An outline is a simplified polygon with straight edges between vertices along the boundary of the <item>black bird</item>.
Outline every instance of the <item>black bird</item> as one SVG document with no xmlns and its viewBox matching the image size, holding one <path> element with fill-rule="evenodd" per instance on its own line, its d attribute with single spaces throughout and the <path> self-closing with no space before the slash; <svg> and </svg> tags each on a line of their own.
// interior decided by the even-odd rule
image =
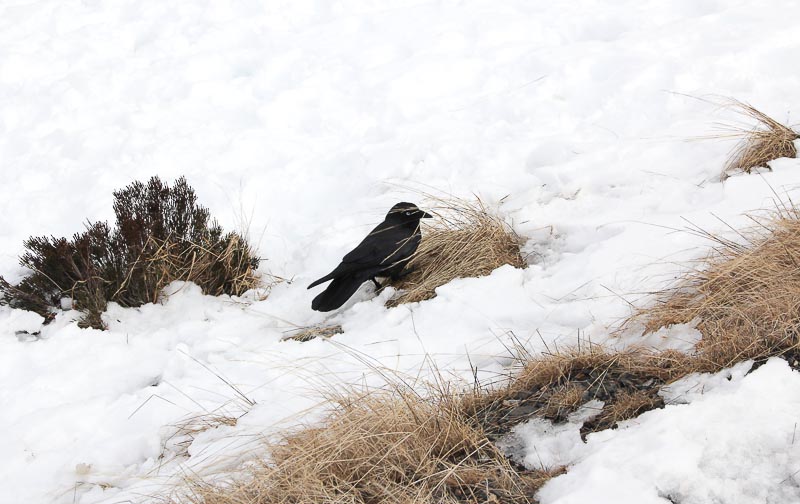
<svg viewBox="0 0 800 504">
<path fill-rule="evenodd" d="M 371 280 L 379 287 L 376 277 L 390 277 L 395 280 L 409 273 L 403 270 L 421 241 L 420 219 L 433 217 L 412 203 L 402 202 L 393 206 L 386 216 L 385 220 L 372 230 L 357 247 L 343 257 L 342 261 L 333 271 L 309 285 L 308 289 L 332 279 L 328 287 L 312 300 L 312 310 L 326 312 L 339 308 L 349 299 L 364 282 Z"/>
</svg>

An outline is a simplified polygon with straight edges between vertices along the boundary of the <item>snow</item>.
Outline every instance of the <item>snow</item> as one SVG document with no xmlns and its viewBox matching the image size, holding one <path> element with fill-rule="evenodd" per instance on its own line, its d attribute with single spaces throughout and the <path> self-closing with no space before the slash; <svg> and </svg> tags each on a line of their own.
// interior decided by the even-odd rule
<svg viewBox="0 0 800 504">
<path fill-rule="evenodd" d="M 739 375 L 703 394 L 697 394 L 688 405 L 668 405 L 662 410 L 653 410 L 623 424 L 619 429 L 603 431 L 589 435 L 579 461 L 571 466 L 567 473 L 550 481 L 539 493 L 542 504 L 583 502 L 663 504 L 670 501 L 691 504 L 714 502 L 765 503 L 797 502 L 800 498 L 800 485 L 796 477 L 800 470 L 800 442 L 796 442 L 797 419 L 800 412 L 800 374 L 792 370 L 785 361 L 775 358 L 745 377 Z"/>
<path fill-rule="evenodd" d="M 448 376 L 470 378 L 472 365 L 490 379 L 510 365 L 507 334 L 512 333 L 534 351 L 582 337 L 598 343 L 652 291 L 672 281 L 686 261 L 705 255 L 707 242 L 684 230 L 688 222 L 717 233 L 749 223 L 743 213 L 773 206 L 775 194 L 792 193 L 800 181 L 798 160 L 777 160 L 770 172 L 718 182 L 730 142 L 685 140 L 710 133 L 714 122 L 740 119 L 706 101 L 709 96 L 734 96 L 792 124 L 792 94 L 799 82 L 791 59 L 799 49 L 796 2 L 645 0 L 551 2 L 464 0 L 374 2 L 367 0 L 265 2 L 14 0 L 0 4 L 0 274 L 13 281 L 25 274 L 16 262 L 28 235 L 72 235 L 88 220 L 111 219 L 112 191 L 155 174 L 170 181 L 183 174 L 225 228 L 246 230 L 265 260 L 261 270 L 290 280 L 237 298 L 203 296 L 195 286 L 174 284 L 165 302 L 136 309 L 108 308 L 108 332 L 76 328 L 76 312 L 64 312 L 48 327 L 36 316 L 0 306 L 0 474 L 2 503 L 90 503 L 134 501 L 169 488 L 188 472 L 228 471 L 259 450 L 259 439 L 295 422 L 314 422 L 326 386 L 380 382 L 377 366 L 411 377 L 427 370 L 426 355 Z M 793 497 L 793 466 L 785 419 L 792 409 L 794 373 L 773 362 L 726 388 L 647 416 L 622 430 L 590 436 L 584 451 L 552 453 L 577 465 L 542 491 L 547 502 L 578 497 L 654 500 L 654 480 L 674 495 L 718 497 L 732 503 Z M 366 285 L 343 310 L 327 315 L 311 312 L 309 282 L 327 272 L 399 200 L 423 202 L 414 189 L 483 197 L 525 237 L 531 264 L 524 270 L 503 267 L 483 279 L 460 279 L 440 288 L 436 299 L 389 309 Z M 192 442 L 187 459 L 164 447 L 181 419 L 206 412 L 240 413 L 249 410 L 236 425 L 205 432 Z M 322 322 L 341 324 L 345 332 L 328 341 L 280 341 L 289 330 Z M 647 337 L 645 345 L 686 349 L 698 336 L 688 325 Z M 711 426 L 728 425 L 735 413 L 753 437 L 742 438 Z M 643 341 L 634 328 L 612 342 L 615 346 Z M 685 453 L 700 454 L 703 470 L 693 474 Z M 718 493 L 726 477 L 742 496 Z M 745 474 L 750 463 L 770 485 Z M 677 433 L 661 433 L 654 416 Z M 646 475 L 624 459 L 641 461 Z"/>
<path fill-rule="evenodd" d="M 498 441 L 498 446 L 507 456 L 529 468 L 543 470 L 566 466 L 575 463 L 587 451 L 580 435 L 580 429 L 584 422 L 597 415 L 602 409 L 604 402 L 597 400 L 592 400 L 583 405 L 579 409 L 568 416 L 567 422 L 558 424 L 539 418 L 535 418 L 514 427 L 511 432 Z"/>
</svg>

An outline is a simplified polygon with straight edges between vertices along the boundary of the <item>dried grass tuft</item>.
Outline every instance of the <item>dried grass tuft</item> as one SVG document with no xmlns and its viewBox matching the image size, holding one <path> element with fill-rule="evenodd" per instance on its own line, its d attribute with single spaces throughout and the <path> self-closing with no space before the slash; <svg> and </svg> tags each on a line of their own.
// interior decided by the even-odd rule
<svg viewBox="0 0 800 504">
<path fill-rule="evenodd" d="M 603 414 L 598 419 L 607 425 L 615 425 L 619 422 L 637 417 L 642 413 L 663 406 L 663 400 L 649 390 L 636 390 L 632 391 L 624 391 L 617 395 L 615 399 L 608 408 L 604 408 Z"/>
<path fill-rule="evenodd" d="M 309 341 L 318 338 L 329 338 L 335 335 L 344 333 L 341 325 L 327 326 L 315 325 L 317 326 L 304 327 L 293 331 L 282 337 L 282 340 L 292 340 L 302 342 Z"/>
<path fill-rule="evenodd" d="M 494 213 L 479 199 L 472 201 L 454 198 L 447 199 L 428 195 L 432 204 L 426 205 L 435 218 L 422 221 L 423 237 L 417 251 L 407 267 L 411 273 L 391 285 L 402 291 L 386 304 L 390 306 L 429 299 L 435 296 L 435 289 L 457 278 L 484 276 L 506 264 L 519 268 L 526 266 L 520 251 L 522 240 L 502 218 Z"/>
<path fill-rule="evenodd" d="M 321 427 L 303 429 L 286 435 L 283 440 L 270 447 L 269 460 L 252 470 L 248 478 L 221 486 L 197 482 L 179 501 L 208 504 L 325 503 L 381 503 L 398 504 L 479 502 L 534 503 L 533 493 L 556 471 L 517 471 L 487 437 L 476 419 L 466 414 L 462 397 L 456 394 L 436 393 L 423 397 L 406 386 L 391 390 L 339 397 L 331 414 Z"/>
<path fill-rule="evenodd" d="M 511 385 L 512 389 L 548 388 L 558 384 L 588 381 L 592 389 L 603 390 L 602 380 L 618 376 L 632 380 L 638 377 L 663 381 L 670 380 L 676 373 L 681 374 L 688 357 L 677 352 L 660 352 L 656 353 L 641 349 L 631 349 L 623 351 L 612 350 L 596 344 L 584 344 L 580 346 L 565 349 L 555 353 L 546 353 L 528 362 L 519 375 Z"/>
<path fill-rule="evenodd" d="M 544 418 L 565 419 L 572 413 L 578 409 L 584 402 L 583 398 L 586 390 L 581 384 L 569 383 L 563 385 L 557 386 L 547 398 L 541 413 Z"/>
<path fill-rule="evenodd" d="M 739 113 L 756 122 L 755 126 L 751 128 L 735 126 L 725 126 L 731 132 L 720 136 L 739 138 L 740 141 L 731 153 L 725 165 L 722 176 L 723 180 L 738 172 L 750 173 L 757 168 L 769 168 L 768 163 L 773 160 L 784 157 L 793 158 L 797 156 L 797 150 L 794 143 L 800 136 L 795 130 L 777 121 L 749 104 L 736 100 L 731 100 L 728 105 Z"/>
<path fill-rule="evenodd" d="M 171 425 L 173 432 L 167 437 L 163 441 L 161 454 L 159 455 L 159 459 L 163 459 L 167 458 L 167 453 L 172 452 L 172 457 L 184 457 L 188 456 L 190 447 L 198 435 L 204 432 L 221 427 L 226 426 L 232 427 L 237 425 L 239 419 L 243 413 L 238 416 L 222 413 L 207 413 L 209 414 L 192 415 L 175 424 Z"/>
<path fill-rule="evenodd" d="M 703 337 L 696 347 L 698 370 L 717 371 L 741 361 L 782 355 L 798 349 L 800 321 L 800 210 L 793 206 L 784 206 L 776 215 L 764 222 L 754 219 L 757 225 L 749 231 L 740 233 L 745 243 L 734 242 L 719 236 L 707 234 L 717 245 L 713 253 L 694 269 L 675 287 L 662 292 L 660 302 L 639 312 L 634 319 L 645 322 L 647 332 L 677 324 L 695 322 Z"/>
<path fill-rule="evenodd" d="M 571 413 L 590 401 L 597 400 L 604 402 L 602 409 L 582 429 L 582 435 L 613 427 L 620 421 L 664 405 L 656 395 L 660 387 L 694 371 L 692 357 L 677 351 L 656 352 L 642 349 L 619 351 L 592 344 L 584 345 L 555 352 L 527 357 L 523 367 L 508 385 L 481 398 L 474 405 L 477 416 L 483 419 L 485 429 L 494 439 L 505 434 L 515 425 L 534 417 L 544 418 L 556 422 L 564 422 Z"/>
<path fill-rule="evenodd" d="M 192 282 L 201 287 L 204 293 L 210 295 L 234 294 L 239 295 L 258 285 L 259 275 L 256 270 L 255 254 L 246 241 L 236 233 L 230 233 L 224 240 L 205 236 L 199 241 L 177 240 L 169 238 L 163 240 L 152 237 L 147 237 L 146 254 L 141 255 L 130 267 L 129 273 L 118 288 L 113 297 L 126 290 L 131 274 L 139 270 L 136 274 L 142 278 L 144 283 L 151 286 L 149 294 L 143 298 L 150 302 L 157 302 L 161 292 L 171 281 L 178 280 Z"/>
</svg>

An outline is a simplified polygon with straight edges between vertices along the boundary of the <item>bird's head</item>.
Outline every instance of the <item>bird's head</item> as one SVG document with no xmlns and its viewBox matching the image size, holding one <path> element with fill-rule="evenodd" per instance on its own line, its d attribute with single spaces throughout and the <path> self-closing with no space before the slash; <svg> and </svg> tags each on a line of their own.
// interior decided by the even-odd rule
<svg viewBox="0 0 800 504">
<path fill-rule="evenodd" d="M 430 218 L 433 216 L 418 208 L 414 203 L 402 202 L 394 205 L 387 214 L 386 219 L 388 220 L 405 222 L 414 221 L 418 221 L 422 218 Z"/>
</svg>

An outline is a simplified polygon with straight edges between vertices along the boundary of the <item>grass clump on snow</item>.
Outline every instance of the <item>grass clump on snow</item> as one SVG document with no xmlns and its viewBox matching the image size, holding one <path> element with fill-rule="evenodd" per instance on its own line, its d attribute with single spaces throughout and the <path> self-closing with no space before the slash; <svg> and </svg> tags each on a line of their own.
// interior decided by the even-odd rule
<svg viewBox="0 0 800 504">
<path fill-rule="evenodd" d="M 488 393 L 475 402 L 476 414 L 481 417 L 487 431 L 494 439 L 504 435 L 514 426 L 535 417 L 558 423 L 567 421 L 569 415 L 591 401 L 602 401 L 596 412 L 581 428 L 581 435 L 616 427 L 619 422 L 633 418 L 645 411 L 663 406 L 663 402 L 657 393 L 661 386 L 691 372 L 690 357 L 677 351 L 656 352 L 639 349 L 616 351 L 592 344 L 586 344 L 575 347 L 536 355 L 524 354 L 520 357 L 522 366 L 507 386 Z"/>
<path fill-rule="evenodd" d="M 302 342 L 306 342 L 318 338 L 330 338 L 338 334 L 343 334 L 343 329 L 341 325 L 333 325 L 329 326 L 321 325 L 313 325 L 315 326 L 302 327 L 287 333 L 281 340 L 292 340 Z"/>
<path fill-rule="evenodd" d="M 773 160 L 784 157 L 795 158 L 798 154 L 794 143 L 800 136 L 797 132 L 790 127 L 782 124 L 751 105 L 733 99 L 729 105 L 739 113 L 756 121 L 756 125 L 751 128 L 732 126 L 726 128 L 733 131 L 723 136 L 732 136 L 741 140 L 731 153 L 725 165 L 722 178 L 724 179 L 737 172 L 751 173 L 755 168 L 769 168 L 768 163 Z"/>
<path fill-rule="evenodd" d="M 174 501 L 208 504 L 338 503 L 361 504 L 384 503 L 408 504 L 478 502 L 531 503 L 536 490 L 551 476 L 547 472 L 517 470 L 486 435 L 478 419 L 468 413 L 470 401 L 458 394 L 440 390 L 421 396 L 409 386 L 401 385 L 390 390 L 335 397 L 332 411 L 321 426 L 304 428 L 288 434 L 270 446 L 267 460 L 251 470 L 247 478 L 225 484 L 207 484 L 195 481 L 182 497 L 176 497 Z"/>
<path fill-rule="evenodd" d="M 398 281 L 391 283 L 401 292 L 387 303 L 391 306 L 430 299 L 435 296 L 435 289 L 457 278 L 486 276 L 496 269 L 507 264 L 520 268 L 526 266 L 520 251 L 522 240 L 502 218 L 490 211 L 480 199 L 470 201 L 454 198 L 447 199 L 428 196 L 434 201 L 429 210 L 434 216 L 430 223 L 422 222 L 423 237 L 418 248 L 407 267 L 410 273 Z"/>
<path fill-rule="evenodd" d="M 197 437 L 204 432 L 222 427 L 233 427 L 237 425 L 239 419 L 244 413 L 236 416 L 222 412 L 219 413 L 213 412 L 202 414 L 188 416 L 177 423 L 169 426 L 173 431 L 163 442 L 161 453 L 159 457 L 160 460 L 168 458 L 167 453 L 172 452 L 174 457 L 188 457 L 190 447 Z"/>
<path fill-rule="evenodd" d="M 800 209 L 787 205 L 766 221 L 754 219 L 757 225 L 749 231 L 740 233 L 741 243 L 706 233 L 717 244 L 713 253 L 687 275 L 679 285 L 662 293 L 659 302 L 637 314 L 636 319 L 645 322 L 647 332 L 675 324 L 695 322 L 702 338 L 695 348 L 699 370 L 715 371 L 749 359 L 763 359 L 797 352 L 800 341 L 800 244 Z"/>
<path fill-rule="evenodd" d="M 17 285 L 12 285 L 0 277 L 0 293 L 3 302 L 14 307 L 36 311 L 49 320 L 60 307 L 62 298 L 69 298 L 73 307 L 85 313 L 80 325 L 98 328 L 104 328 L 101 315 L 110 300 L 128 308 L 157 301 L 163 288 L 174 280 L 190 281 L 200 286 L 204 293 L 212 295 L 228 294 L 239 295 L 258 284 L 257 269 L 259 262 L 246 240 L 235 232 L 226 233 L 210 216 L 208 209 L 198 204 L 195 192 L 182 177 L 170 187 L 155 176 L 146 183 L 136 182 L 114 193 L 115 227 L 110 227 L 106 222 L 88 223 L 85 231 L 75 234 L 72 239 L 42 236 L 30 238 L 23 243 L 26 251 L 19 261 L 32 272 Z"/>
</svg>

